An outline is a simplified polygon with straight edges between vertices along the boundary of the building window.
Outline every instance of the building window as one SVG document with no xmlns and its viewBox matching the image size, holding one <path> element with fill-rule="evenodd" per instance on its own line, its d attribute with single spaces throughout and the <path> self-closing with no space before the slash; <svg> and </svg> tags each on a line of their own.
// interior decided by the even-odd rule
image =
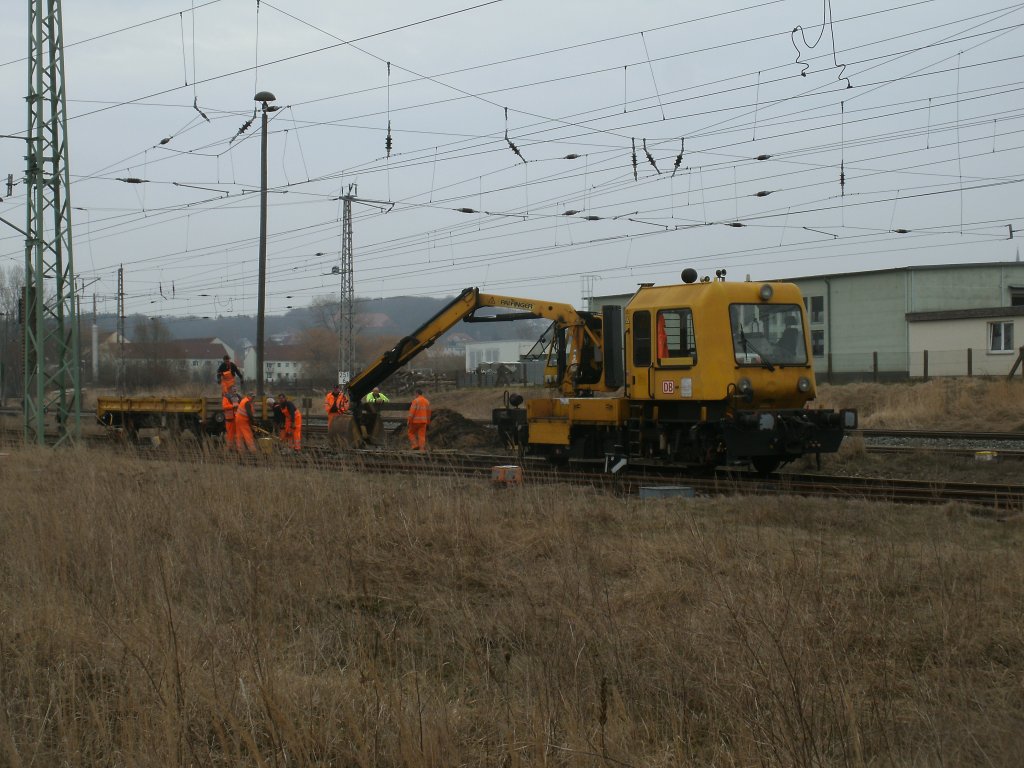
<svg viewBox="0 0 1024 768">
<path fill-rule="evenodd" d="M 810 323 L 815 324 L 819 324 L 824 322 L 824 296 L 811 296 L 804 299 L 806 308 L 809 315 Z"/>
<path fill-rule="evenodd" d="M 1010 306 L 1024 306 L 1024 287 L 1010 287 Z"/>
<path fill-rule="evenodd" d="M 1014 350 L 1013 329 L 1013 322 L 1008 321 L 989 322 L 989 351 L 994 352 L 1011 352 Z"/>
<path fill-rule="evenodd" d="M 825 332 L 822 330 L 812 330 L 811 335 L 812 355 L 815 357 L 825 357 Z"/>
</svg>

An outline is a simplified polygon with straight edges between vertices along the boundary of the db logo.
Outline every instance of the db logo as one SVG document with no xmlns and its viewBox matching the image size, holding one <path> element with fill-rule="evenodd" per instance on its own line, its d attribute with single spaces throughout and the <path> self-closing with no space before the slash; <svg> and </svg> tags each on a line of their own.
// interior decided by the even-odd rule
<svg viewBox="0 0 1024 768">
<path fill-rule="evenodd" d="M 675 388 L 674 381 L 670 380 L 662 381 L 662 388 L 663 394 L 674 394 Z"/>
</svg>

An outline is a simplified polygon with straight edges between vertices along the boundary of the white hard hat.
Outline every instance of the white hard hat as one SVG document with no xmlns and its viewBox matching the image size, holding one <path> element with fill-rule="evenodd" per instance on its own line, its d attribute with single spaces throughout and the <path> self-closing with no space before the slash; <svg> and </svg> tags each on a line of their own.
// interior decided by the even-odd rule
<svg viewBox="0 0 1024 768">
<path fill-rule="evenodd" d="M 276 402 L 274 398 L 272 397 L 268 397 L 266 401 L 268 405 L 274 405 Z"/>
</svg>

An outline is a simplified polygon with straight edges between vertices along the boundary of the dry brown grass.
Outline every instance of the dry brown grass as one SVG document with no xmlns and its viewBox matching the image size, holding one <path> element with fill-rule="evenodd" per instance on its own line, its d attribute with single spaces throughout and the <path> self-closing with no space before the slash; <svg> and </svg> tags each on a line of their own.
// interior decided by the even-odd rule
<svg viewBox="0 0 1024 768">
<path fill-rule="evenodd" d="M 640 502 L 567 487 L 542 486 L 503 491 L 465 480 L 360 476 L 353 473 L 147 462 L 99 451 L 44 452 L 22 448 L 0 458 L 5 493 L 0 516 L 0 765 L 21 766 L 398 766 L 1017 765 L 1024 750 L 1024 526 L 970 517 L 957 508 L 913 509 L 789 498 Z"/>
<path fill-rule="evenodd" d="M 870 428 L 974 430 L 991 431 L 1024 431 L 1024 379 L 991 379 L 947 378 L 920 382 L 884 384 L 863 383 L 833 386 L 825 385 L 819 387 L 818 405 L 831 408 L 853 407 L 859 410 L 861 427 Z"/>
</svg>

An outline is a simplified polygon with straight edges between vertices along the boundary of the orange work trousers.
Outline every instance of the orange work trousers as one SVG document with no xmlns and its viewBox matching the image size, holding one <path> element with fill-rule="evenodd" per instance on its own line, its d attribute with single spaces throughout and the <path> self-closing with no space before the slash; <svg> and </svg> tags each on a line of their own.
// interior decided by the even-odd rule
<svg viewBox="0 0 1024 768">
<path fill-rule="evenodd" d="M 236 445 L 239 451 L 244 447 L 249 453 L 255 453 L 256 449 L 255 442 L 251 426 L 248 420 L 236 418 L 235 424 L 236 440 Z"/>
<path fill-rule="evenodd" d="M 286 427 L 284 433 L 284 442 L 296 451 L 301 451 L 302 412 L 296 411 L 294 419 L 290 423 L 286 423 Z"/>
<path fill-rule="evenodd" d="M 225 419 L 225 434 L 226 444 L 229 451 L 236 450 L 236 434 L 235 419 Z"/>
<path fill-rule="evenodd" d="M 408 428 L 408 434 L 410 445 L 413 450 L 425 450 L 427 439 L 427 423 L 409 423 Z"/>
</svg>

